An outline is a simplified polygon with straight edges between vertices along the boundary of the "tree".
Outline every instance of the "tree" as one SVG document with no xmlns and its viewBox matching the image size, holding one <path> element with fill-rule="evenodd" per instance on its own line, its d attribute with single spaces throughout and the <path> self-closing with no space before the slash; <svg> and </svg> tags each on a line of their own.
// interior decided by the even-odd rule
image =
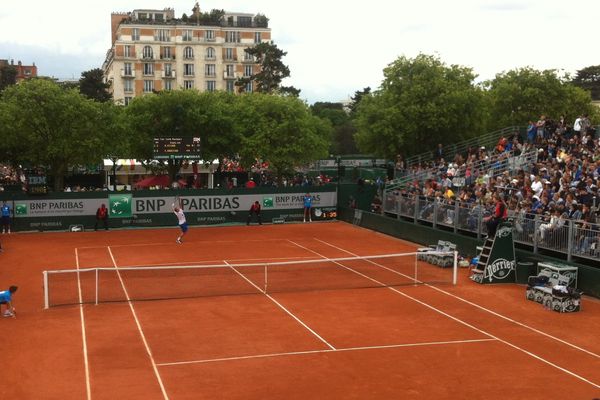
<svg viewBox="0 0 600 400">
<path fill-rule="evenodd" d="M 342 103 L 335 103 L 317 102 L 310 107 L 313 115 L 329 120 L 333 127 L 333 138 L 330 153 L 338 155 L 355 154 L 358 152 L 353 136 L 357 132 L 348 113 L 345 111 Z"/>
<path fill-rule="evenodd" d="M 3 92 L 0 102 L 0 125 L 3 133 L 2 158 L 8 157 L 14 161 L 47 167 L 54 178 L 54 190 L 62 190 L 65 175 L 70 165 L 81 165 L 98 163 L 103 158 L 114 139 L 111 135 L 114 122 L 110 118 L 114 115 L 109 111 L 112 104 L 100 104 L 85 98 L 75 90 L 66 90 L 50 80 L 35 79 L 25 81 L 18 85 L 10 87 Z"/>
<path fill-rule="evenodd" d="M 206 161 L 211 161 L 235 154 L 239 149 L 241 142 L 235 111 L 236 96 L 223 92 L 199 92 L 191 90 L 181 90 L 177 91 L 165 91 L 137 98 L 125 109 L 124 117 L 130 133 L 130 142 L 133 156 L 143 160 L 151 160 L 153 156 L 153 138 L 163 136 L 196 136 L 201 138 L 202 157 Z M 182 160 L 167 160 L 166 165 L 172 180 L 180 169 L 182 164 Z"/>
<path fill-rule="evenodd" d="M 16 85 L 16 78 L 17 72 L 16 68 L 12 65 L 4 65 L 0 66 L 0 93 L 7 87 L 11 85 Z"/>
<path fill-rule="evenodd" d="M 104 83 L 103 72 L 99 67 L 82 73 L 79 82 L 79 89 L 81 93 L 88 98 L 100 102 L 112 101 L 112 95 L 109 91 L 110 87 L 110 83 Z"/>
<path fill-rule="evenodd" d="M 273 94 L 277 93 L 297 97 L 301 91 L 293 87 L 280 86 L 283 79 L 290 76 L 290 69 L 282 62 L 282 58 L 288 53 L 280 49 L 272 42 L 262 42 L 253 47 L 244 50 L 255 59 L 255 64 L 260 65 L 260 71 L 250 76 L 238 79 L 235 84 L 241 92 L 245 91 L 246 84 L 253 82 L 256 84 L 256 92 L 262 93 Z"/>
<path fill-rule="evenodd" d="M 560 115 L 564 116 L 572 123 L 579 114 L 584 113 L 595 114 L 589 93 L 571 84 L 567 75 L 560 75 L 554 70 L 547 70 L 541 71 L 530 68 L 521 68 L 499 74 L 492 80 L 485 83 L 490 107 L 490 129 L 496 129 L 512 125 L 524 125 L 530 120 L 536 121 L 541 114 L 553 119 L 558 119 Z"/>
<path fill-rule="evenodd" d="M 242 126 L 243 139 L 240 153 L 243 165 L 249 166 L 255 159 L 259 159 L 268 161 L 275 174 L 281 178 L 284 175 L 293 173 L 294 167 L 303 166 L 310 162 L 327 156 L 331 133 L 331 126 L 329 122 L 311 115 L 307 105 L 297 98 L 274 96 L 253 93 L 240 96 L 240 102 L 238 110 L 238 118 L 245 123 Z"/>
<path fill-rule="evenodd" d="M 371 95 L 362 95 L 358 104 L 355 121 L 358 131 L 355 137 L 359 149 L 363 152 L 390 158 L 400 153 L 409 154 L 432 148 L 438 143 L 445 143 L 466 139 L 482 132 L 485 118 L 483 91 L 474 85 L 475 76 L 470 68 L 455 65 L 447 66 L 436 57 L 422 54 L 413 59 L 401 57 L 384 69 L 384 80 L 379 90 Z"/>
<path fill-rule="evenodd" d="M 356 91 L 354 96 L 350 99 L 352 100 L 348 107 L 349 107 L 351 115 L 354 116 L 356 113 L 359 104 L 363 97 L 371 94 L 371 89 L 370 87 L 366 87 L 361 91 Z"/>
<path fill-rule="evenodd" d="M 595 66 L 590 66 L 577 71 L 576 75 L 572 82 L 574 85 L 590 92 L 592 99 L 596 101 L 600 100 L 600 64 Z"/>
</svg>

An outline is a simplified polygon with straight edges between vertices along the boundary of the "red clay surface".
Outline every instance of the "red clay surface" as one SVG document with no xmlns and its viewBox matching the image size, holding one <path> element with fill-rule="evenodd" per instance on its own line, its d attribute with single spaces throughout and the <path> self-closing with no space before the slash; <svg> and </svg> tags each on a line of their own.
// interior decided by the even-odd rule
<svg viewBox="0 0 600 400">
<path fill-rule="evenodd" d="M 183 245 L 175 244 L 176 230 L 168 229 L 73 233 L 12 234 L 1 237 L 5 252 L 0 255 L 0 287 L 19 285 L 15 300 L 19 318 L 0 318 L 2 333 L 0 399 L 492 399 L 592 399 L 600 396 L 600 301 L 584 297 L 580 313 L 558 314 L 526 299 L 522 285 L 479 285 L 468 280 L 468 270 L 459 270 L 459 284 L 409 285 L 406 276 L 414 272 L 415 258 L 375 260 L 371 263 L 344 262 L 273 271 L 269 276 L 269 296 L 257 292 L 264 284 L 263 267 L 224 269 L 208 274 L 161 274 L 153 279 L 147 274 L 114 269 L 144 266 L 241 263 L 332 258 L 414 251 L 419 246 L 340 222 L 306 224 L 192 228 Z M 114 270 L 101 273 L 100 299 L 121 300 L 179 293 L 202 293 L 206 296 L 165 300 L 66 305 L 43 310 L 42 270 L 108 267 Z M 85 302 L 94 301 L 94 282 L 92 272 L 58 278 L 52 300 L 68 302 L 78 301 L 80 286 Z M 419 263 L 419 279 L 436 282 L 450 279 L 450 270 Z M 401 284 L 394 287 L 373 287 L 382 284 Z M 231 292 L 254 293 L 242 295 L 223 295 Z"/>
</svg>

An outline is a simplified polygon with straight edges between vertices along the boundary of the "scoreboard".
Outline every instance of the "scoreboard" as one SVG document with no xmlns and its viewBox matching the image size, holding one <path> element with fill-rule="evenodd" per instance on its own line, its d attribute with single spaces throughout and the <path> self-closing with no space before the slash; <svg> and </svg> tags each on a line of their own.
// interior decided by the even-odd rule
<svg viewBox="0 0 600 400">
<path fill-rule="evenodd" d="M 201 157 L 200 137 L 155 137 L 154 140 L 153 154 L 155 159 L 196 159 Z"/>
</svg>

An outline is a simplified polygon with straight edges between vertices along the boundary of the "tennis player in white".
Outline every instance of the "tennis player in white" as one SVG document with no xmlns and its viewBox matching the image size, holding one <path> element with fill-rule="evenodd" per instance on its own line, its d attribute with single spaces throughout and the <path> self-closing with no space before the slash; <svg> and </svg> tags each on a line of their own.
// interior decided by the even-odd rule
<svg viewBox="0 0 600 400">
<path fill-rule="evenodd" d="M 173 211 L 178 219 L 178 224 L 181 230 L 180 234 L 176 241 L 177 243 L 181 244 L 184 236 L 188 230 L 188 226 L 185 215 L 182 209 L 182 206 L 180 200 L 178 195 L 172 205 Z"/>
</svg>

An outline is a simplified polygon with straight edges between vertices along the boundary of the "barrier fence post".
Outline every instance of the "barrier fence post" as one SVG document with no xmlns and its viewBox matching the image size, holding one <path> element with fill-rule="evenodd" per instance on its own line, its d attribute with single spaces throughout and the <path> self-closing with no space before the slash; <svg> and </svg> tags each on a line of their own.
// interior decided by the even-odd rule
<svg viewBox="0 0 600 400">
<path fill-rule="evenodd" d="M 458 261 L 458 251 L 455 250 L 454 252 L 453 259 L 454 259 L 453 266 L 453 285 L 456 285 L 457 283 L 457 279 Z"/>
<path fill-rule="evenodd" d="M 570 262 L 572 261 L 573 244 L 574 240 L 574 231 L 573 227 L 574 221 L 572 220 L 568 222 L 568 224 L 567 253 L 567 261 Z"/>
</svg>

